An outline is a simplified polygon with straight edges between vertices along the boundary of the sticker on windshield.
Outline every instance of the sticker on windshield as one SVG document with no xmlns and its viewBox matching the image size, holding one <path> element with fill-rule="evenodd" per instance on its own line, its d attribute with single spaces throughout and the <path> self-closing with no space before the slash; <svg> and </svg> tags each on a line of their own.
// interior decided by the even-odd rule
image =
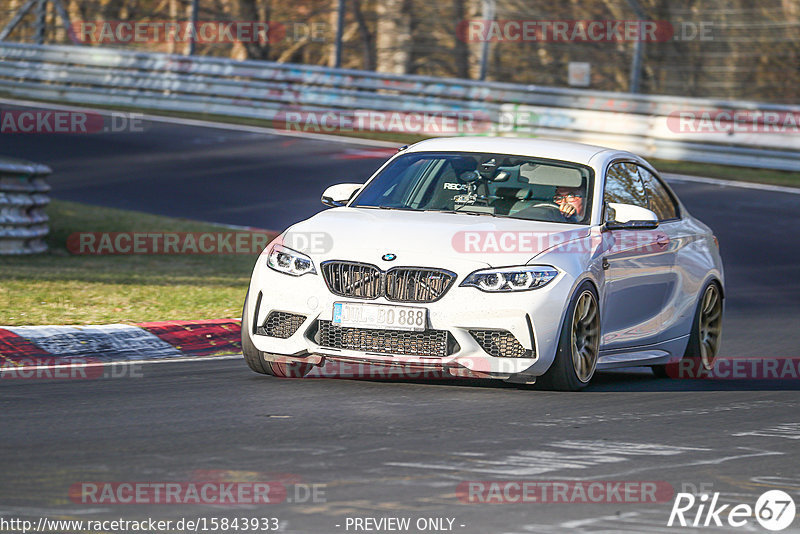
<svg viewBox="0 0 800 534">
<path fill-rule="evenodd" d="M 468 188 L 466 184 L 452 183 L 444 183 L 443 185 L 443 189 L 448 190 L 467 190 Z"/>
<path fill-rule="evenodd" d="M 460 195 L 455 195 L 453 199 L 456 204 L 474 204 L 477 200 L 477 195 L 473 193 L 468 194 Z"/>
</svg>

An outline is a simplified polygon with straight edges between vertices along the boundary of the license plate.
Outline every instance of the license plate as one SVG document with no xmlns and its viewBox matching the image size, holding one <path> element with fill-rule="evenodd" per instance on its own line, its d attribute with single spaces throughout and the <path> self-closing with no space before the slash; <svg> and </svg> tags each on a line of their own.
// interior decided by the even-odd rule
<svg viewBox="0 0 800 534">
<path fill-rule="evenodd" d="M 333 323 L 340 326 L 349 327 L 419 331 L 425 330 L 427 326 L 427 309 L 423 308 L 389 305 L 369 304 L 345 302 L 335 302 L 333 309 Z"/>
</svg>

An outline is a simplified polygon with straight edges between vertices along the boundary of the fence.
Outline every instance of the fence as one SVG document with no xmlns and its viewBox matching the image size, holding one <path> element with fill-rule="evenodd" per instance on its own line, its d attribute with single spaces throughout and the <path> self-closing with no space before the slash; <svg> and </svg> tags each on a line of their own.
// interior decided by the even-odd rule
<svg viewBox="0 0 800 534">
<path fill-rule="evenodd" d="M 637 95 L 500 83 L 401 75 L 261 61 L 236 61 L 222 58 L 181 56 L 90 47 L 46 46 L 0 42 L 0 92 L 15 96 L 74 103 L 221 115 L 269 120 L 280 119 L 289 109 L 313 112 L 365 110 L 431 113 L 464 112 L 484 117 L 489 126 L 482 134 L 513 136 L 537 136 L 578 141 L 631 150 L 648 157 L 796 171 L 800 170 L 800 132 L 791 122 L 800 118 L 800 107 L 750 102 Z M 707 131 L 682 131 L 679 113 L 710 116 Z"/>
<path fill-rule="evenodd" d="M 294 2 L 262 0 L 193 1 L 89 0 L 6 0 L 0 3 L 0 32 L 25 5 L 30 8 L 7 37 L 7 41 L 67 45 L 81 43 L 147 52 L 188 53 L 195 43 L 197 55 L 287 62 L 429 76 L 478 79 L 484 69 L 489 80 L 567 88 L 577 81 L 569 76 L 569 63 L 589 63 L 591 72 L 587 80 L 592 90 L 632 92 L 794 104 L 798 101 L 800 45 L 800 3 L 796 0 L 727 0 L 723 2 L 688 0 L 585 0 L 578 2 L 538 2 L 514 0 L 455 0 L 437 3 L 426 0 L 321 0 Z M 99 31 L 125 22 L 152 28 L 161 23 L 186 24 L 196 19 L 201 28 L 221 22 L 269 24 L 269 39 L 215 39 L 164 38 L 132 38 Z M 605 25 L 638 20 L 656 23 L 658 38 L 641 40 L 616 34 Z M 578 27 L 570 25 L 567 37 L 556 37 L 552 24 L 577 21 L 601 23 L 607 29 L 596 34 L 572 33 Z M 542 23 L 537 32 L 516 32 L 514 24 Z M 496 23 L 488 42 L 479 35 L 490 35 L 488 22 L 493 12 Z M 71 19 L 71 24 L 63 24 L 64 14 Z M 483 27 L 487 34 L 472 29 Z M 96 26 L 98 31 L 83 31 Z M 342 46 L 335 45 L 342 36 Z"/>
<path fill-rule="evenodd" d="M 43 238 L 50 232 L 47 223 L 49 219 L 43 210 L 50 200 L 46 194 L 50 189 L 44 178 L 52 172 L 46 166 L 16 159 L 0 158 L 0 255 L 41 253 L 48 250 Z"/>
</svg>

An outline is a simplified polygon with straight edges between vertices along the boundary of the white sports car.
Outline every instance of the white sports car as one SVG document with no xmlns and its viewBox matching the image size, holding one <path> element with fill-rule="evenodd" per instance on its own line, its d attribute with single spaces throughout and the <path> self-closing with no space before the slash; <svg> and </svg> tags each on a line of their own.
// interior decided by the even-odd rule
<svg viewBox="0 0 800 534">
<path fill-rule="evenodd" d="M 649 163 L 632 153 L 584 144 L 544 140 L 463 137 L 431 139 L 400 149 L 366 183 L 333 185 L 324 192 L 321 202 L 334 207 L 290 227 L 266 248 L 257 261 L 243 309 L 242 350 L 248 365 L 259 374 L 300 377 L 327 361 L 431 369 L 457 376 L 492 377 L 518 383 L 537 383 L 553 390 L 577 390 L 587 385 L 597 369 L 650 365 L 659 376 L 676 363 L 711 369 L 720 344 L 724 289 L 723 269 L 716 239 L 708 227 L 691 216 Z"/>
</svg>

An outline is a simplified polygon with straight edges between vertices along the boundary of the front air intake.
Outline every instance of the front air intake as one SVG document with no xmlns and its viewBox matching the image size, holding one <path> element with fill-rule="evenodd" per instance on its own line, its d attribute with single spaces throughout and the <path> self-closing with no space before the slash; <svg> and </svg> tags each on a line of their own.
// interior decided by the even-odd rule
<svg viewBox="0 0 800 534">
<path fill-rule="evenodd" d="M 257 329 L 257 334 L 272 337 L 284 339 L 291 337 L 301 326 L 305 321 L 307 316 L 285 312 L 273 311 L 268 316 L 262 326 Z"/>
<path fill-rule="evenodd" d="M 533 357 L 533 351 L 526 350 L 514 336 L 513 334 L 505 330 L 469 330 L 470 334 L 487 354 L 496 357 L 512 358 Z"/>
<path fill-rule="evenodd" d="M 437 357 L 444 357 L 457 351 L 458 345 L 448 331 L 440 330 L 410 331 L 374 329 L 368 329 L 338 326 L 329 321 L 319 320 L 318 343 L 321 347 L 392 355 Z"/>
</svg>

